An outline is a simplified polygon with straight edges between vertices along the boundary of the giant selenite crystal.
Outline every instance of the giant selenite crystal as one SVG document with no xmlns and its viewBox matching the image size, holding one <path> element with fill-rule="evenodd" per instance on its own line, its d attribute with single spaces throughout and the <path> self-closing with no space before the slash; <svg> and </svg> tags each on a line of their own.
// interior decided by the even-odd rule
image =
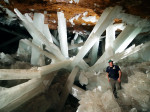
<svg viewBox="0 0 150 112">
<path fill-rule="evenodd" d="M 42 80 L 35 79 L 31 79 L 33 80 L 30 80 L 27 82 L 16 86 L 6 90 L 2 91 L 1 90 L 0 96 L 0 100 L 1 98 L 0 103 L 0 109 L 6 106 L 11 102 L 20 97 L 26 93 L 39 86 L 41 81 Z"/>
<path fill-rule="evenodd" d="M 115 32 L 117 29 L 124 30 L 125 27 L 123 23 L 119 23 L 121 24 L 112 24 L 107 27 L 106 32 L 105 46 L 105 52 L 109 47 L 113 48 L 113 43 L 115 40 Z"/>
<path fill-rule="evenodd" d="M 64 16 L 64 13 L 60 12 L 57 12 L 58 20 L 58 30 L 60 43 L 61 51 L 63 55 L 67 58 L 68 58 L 68 49 L 67 34 L 66 19 Z"/>
<path fill-rule="evenodd" d="M 36 67 L 29 69 L 0 69 L 0 79 L 2 80 L 6 80 L 21 79 L 31 79 L 40 78 L 47 75 L 52 72 L 60 69 L 63 68 L 67 67 L 69 68 L 67 69 L 71 68 L 67 66 L 69 66 L 71 62 L 71 60 L 67 60 L 65 61 L 59 62 L 57 63 L 44 66 L 40 67 Z"/>
<path fill-rule="evenodd" d="M 75 58 L 73 62 L 73 66 L 77 65 L 80 61 L 87 53 L 96 42 L 98 37 L 99 39 L 101 35 L 105 30 L 108 26 L 109 25 L 110 25 L 113 20 L 117 15 L 118 14 L 120 13 L 121 9 L 121 7 L 117 6 L 112 9 L 111 10 L 107 16 L 105 14 L 102 16 L 101 17 L 97 24 L 100 24 L 98 25 L 94 26 L 99 28 L 95 28 L 96 31 L 94 33 L 90 34 L 90 35 L 84 45 L 79 52 Z"/>
<path fill-rule="evenodd" d="M 111 59 L 115 62 L 119 62 L 118 61 L 123 59 L 131 55 L 141 51 L 145 49 L 149 49 L 150 45 L 150 42 L 145 43 L 144 45 L 142 44 L 135 47 L 136 46 L 132 46 L 124 51 L 120 53 L 118 53 L 108 58 L 104 60 L 99 59 L 96 63 L 97 64 L 95 64 L 87 70 L 92 71 L 98 72 L 101 71 L 102 73 L 104 69 L 107 65 L 108 67 L 108 60 Z"/>
<path fill-rule="evenodd" d="M 115 39 L 115 30 L 114 25 L 111 25 L 107 27 L 106 32 L 105 46 L 105 52 L 109 47 L 113 47 L 113 42 Z"/>
<path fill-rule="evenodd" d="M 44 55 L 50 59 L 52 59 L 52 60 L 51 64 L 56 62 L 60 61 L 57 57 L 52 54 L 42 50 L 42 49 L 33 43 L 32 43 L 28 40 L 26 39 L 21 40 L 19 41 L 22 42 L 27 45 L 29 46 L 27 47 L 31 47 L 36 49 L 37 51 L 38 52 L 39 52 Z"/>
<path fill-rule="evenodd" d="M 3 112 L 11 111 L 12 110 L 19 106 L 25 102 L 29 100 L 35 96 L 36 95 L 44 91 L 47 87 L 48 86 L 49 86 L 55 75 L 55 73 L 50 74 L 49 76 L 45 76 L 41 78 L 35 79 L 30 80 L 22 84 L 9 88 L 5 90 L 1 91 L 0 96 L 1 97 L 0 104 L 1 102 L 0 110 Z M 45 82 L 46 80 L 46 84 Z"/>
<path fill-rule="evenodd" d="M 14 9 L 14 10 L 18 16 L 23 22 L 23 24 L 26 28 L 32 37 L 35 38 L 39 41 L 44 45 L 46 45 L 46 49 L 53 54 L 59 59 L 61 60 L 65 60 L 65 58 L 61 53 L 58 47 L 53 44 L 54 43 L 49 42 L 47 38 L 33 25 L 34 24 L 30 22 L 16 9 Z"/>
<path fill-rule="evenodd" d="M 45 60 L 44 62 L 45 59 L 43 55 L 39 52 L 37 51 L 38 50 L 32 47 L 31 63 L 31 64 L 36 65 L 40 65 L 41 66 L 45 65 Z M 42 33 L 43 33 L 44 19 L 44 15 L 39 13 L 35 13 L 34 16 L 33 21 L 33 25 Z M 42 42 L 38 40 L 34 37 L 33 38 L 32 43 L 33 43 L 38 46 L 42 49 L 43 49 L 43 47 Z M 40 61 L 41 59 L 41 63 Z"/>
<path fill-rule="evenodd" d="M 132 41 L 140 32 L 142 29 L 143 28 L 137 28 L 133 26 L 128 25 L 124 30 L 117 38 L 114 42 L 113 45 L 115 53 L 121 52 L 125 50 L 125 49 Z"/>
<path fill-rule="evenodd" d="M 91 65 L 93 65 L 97 60 L 98 54 L 99 42 L 99 38 L 96 43 L 94 45 L 91 52 Z"/>
</svg>

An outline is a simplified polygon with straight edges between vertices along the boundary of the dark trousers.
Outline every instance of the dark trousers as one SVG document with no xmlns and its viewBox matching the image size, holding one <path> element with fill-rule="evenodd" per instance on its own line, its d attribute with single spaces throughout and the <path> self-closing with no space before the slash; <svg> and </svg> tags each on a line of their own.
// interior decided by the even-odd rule
<svg viewBox="0 0 150 112">
<path fill-rule="evenodd" d="M 109 78 L 110 82 L 114 95 L 117 95 L 117 91 L 121 89 L 121 82 L 118 82 L 118 80 L 115 80 L 111 78 Z"/>
</svg>

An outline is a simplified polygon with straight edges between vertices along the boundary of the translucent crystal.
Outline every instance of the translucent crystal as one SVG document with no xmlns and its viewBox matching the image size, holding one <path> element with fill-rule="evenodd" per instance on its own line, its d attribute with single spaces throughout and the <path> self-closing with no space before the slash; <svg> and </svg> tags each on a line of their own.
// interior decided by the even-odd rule
<svg viewBox="0 0 150 112">
<path fill-rule="evenodd" d="M 113 42 L 115 39 L 115 29 L 114 25 L 111 25 L 107 27 L 106 32 L 105 46 L 105 52 L 109 47 L 113 47 Z"/>
<path fill-rule="evenodd" d="M 128 25 L 117 38 L 114 42 L 113 45 L 115 53 L 122 52 L 132 41 L 137 35 L 141 32 L 142 28 L 137 28 L 133 26 Z"/>
<path fill-rule="evenodd" d="M 18 16 L 23 22 L 23 24 L 26 28 L 32 37 L 41 42 L 41 43 L 46 45 L 47 50 L 53 54 L 58 58 L 61 60 L 65 60 L 64 56 L 63 56 L 57 46 L 56 46 L 50 42 L 48 40 L 37 28 L 33 25 L 34 24 L 30 22 L 16 9 L 14 9 L 14 10 Z"/>
<path fill-rule="evenodd" d="M 29 46 L 27 47 L 32 47 L 36 49 L 38 53 L 39 51 L 40 53 L 41 54 L 42 54 L 51 59 L 52 59 L 52 63 L 60 61 L 57 57 L 52 54 L 47 52 L 43 50 L 39 47 L 33 43 L 26 39 L 24 39 L 20 41 L 27 45 Z"/>
<path fill-rule="evenodd" d="M 98 54 L 99 44 L 99 40 L 97 40 L 97 41 L 94 45 L 91 52 L 91 65 L 93 65 L 97 60 Z"/>
<path fill-rule="evenodd" d="M 73 85 L 72 88 L 71 94 L 76 98 L 79 100 L 80 100 L 82 95 L 84 95 L 85 91 L 77 86 L 75 85 Z"/>
<path fill-rule="evenodd" d="M 62 61 L 57 63 L 44 66 L 40 67 L 38 67 L 39 72 L 40 70 L 41 75 L 47 75 L 47 74 L 60 69 L 63 68 L 69 67 L 67 68 L 69 69 L 70 68 L 69 65 L 70 65 L 72 61 L 70 60 L 65 60 L 67 61 Z"/>
<path fill-rule="evenodd" d="M 68 58 L 68 49 L 67 34 L 66 19 L 64 16 L 64 13 L 60 12 L 57 12 L 58 20 L 58 30 L 60 43 L 61 51 L 63 55 L 67 58 Z"/>
<path fill-rule="evenodd" d="M 144 49 L 149 49 L 150 43 L 150 42 L 145 43 L 143 46 L 143 44 L 136 46 L 137 47 L 132 46 L 124 51 L 120 53 L 118 53 L 108 58 L 105 58 L 104 56 L 104 60 L 100 60 L 103 58 L 100 57 L 94 65 L 87 70 L 92 71 L 98 72 L 101 71 L 102 73 L 105 69 L 107 65 L 108 67 L 108 60 L 111 59 L 115 62 L 117 62 L 135 53 L 142 51 Z"/>
<path fill-rule="evenodd" d="M 121 112 L 121 110 L 118 104 L 115 100 L 113 93 L 109 90 L 107 91 L 102 95 L 101 100 L 103 104 L 105 110 L 108 111 L 114 112 L 115 109 L 116 111 L 117 112 Z"/>
<path fill-rule="evenodd" d="M 40 81 L 37 80 L 37 79 L 34 79 L 30 80 L 27 82 L 16 86 L 5 90 L 0 92 L 0 99 L 1 97 L 0 104 L 0 108 L 2 108 L 9 104 L 9 103 L 14 101 L 16 99 L 22 96 L 26 93 L 39 86 L 40 85 Z"/>
<path fill-rule="evenodd" d="M 129 112 L 137 112 L 137 109 L 136 108 L 132 108 Z"/>
<path fill-rule="evenodd" d="M 0 80 L 8 80 L 21 79 L 25 79 L 40 78 L 41 77 L 40 72 L 36 69 L 38 68 L 35 68 L 31 69 L 22 69 L 24 70 L 20 69 L 0 69 Z"/>
<path fill-rule="evenodd" d="M 77 65 L 80 61 L 87 53 L 96 42 L 98 37 L 99 39 L 101 35 L 105 30 L 108 26 L 109 25 L 111 24 L 113 20 L 121 10 L 121 7 L 115 6 L 117 7 L 114 7 L 110 13 L 109 13 L 106 17 L 104 13 L 104 17 L 106 18 L 102 18 L 101 20 L 101 17 L 99 21 L 100 22 L 96 23 L 100 25 L 96 25 L 99 27 L 94 29 L 96 29 L 95 33 L 90 34 L 90 35 L 84 45 L 79 52 L 75 58 L 73 62 L 73 66 Z"/>
<path fill-rule="evenodd" d="M 8 54 L 4 54 L 2 51 L 0 54 L 0 62 L 4 63 L 5 64 L 13 64 L 15 62 L 13 58 Z"/>
<path fill-rule="evenodd" d="M 86 76 L 83 74 L 85 74 L 83 70 L 80 74 L 79 79 L 80 84 L 83 86 L 84 84 L 87 85 L 88 84 L 88 80 Z"/>
</svg>

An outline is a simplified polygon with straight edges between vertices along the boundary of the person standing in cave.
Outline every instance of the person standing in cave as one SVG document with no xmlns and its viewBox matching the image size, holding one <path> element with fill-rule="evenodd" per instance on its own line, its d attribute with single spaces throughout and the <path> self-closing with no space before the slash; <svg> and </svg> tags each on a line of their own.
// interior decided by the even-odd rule
<svg viewBox="0 0 150 112">
<path fill-rule="evenodd" d="M 111 85 L 113 92 L 113 93 L 116 99 L 117 97 L 118 99 L 117 94 L 117 90 L 121 89 L 121 76 L 122 74 L 120 69 L 119 66 L 115 65 L 114 65 L 112 60 L 110 60 L 108 61 L 109 65 L 106 69 L 108 80 Z"/>
</svg>

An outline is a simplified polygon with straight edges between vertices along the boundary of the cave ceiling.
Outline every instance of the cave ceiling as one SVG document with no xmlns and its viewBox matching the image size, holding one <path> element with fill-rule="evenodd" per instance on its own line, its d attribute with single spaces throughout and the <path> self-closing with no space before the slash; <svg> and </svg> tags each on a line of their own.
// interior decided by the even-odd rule
<svg viewBox="0 0 150 112">
<path fill-rule="evenodd" d="M 33 14 L 36 13 L 43 13 L 45 16 L 45 24 L 48 24 L 50 29 L 57 29 L 57 12 L 59 11 L 63 11 L 67 21 L 67 27 L 69 31 L 91 31 L 105 8 L 112 6 L 118 5 L 122 6 L 125 12 L 131 14 L 138 16 L 142 17 L 140 18 L 150 19 L 150 1 L 148 0 L 8 0 L 0 0 L 0 4 L 6 8 L 7 8 L 12 11 L 16 8 L 22 13 L 24 14 L 27 13 L 33 18 Z M 1 8 L 1 12 L 6 16 L 5 12 L 6 11 Z M 120 19 L 116 19 L 115 22 L 121 22 L 121 20 Z"/>
</svg>

